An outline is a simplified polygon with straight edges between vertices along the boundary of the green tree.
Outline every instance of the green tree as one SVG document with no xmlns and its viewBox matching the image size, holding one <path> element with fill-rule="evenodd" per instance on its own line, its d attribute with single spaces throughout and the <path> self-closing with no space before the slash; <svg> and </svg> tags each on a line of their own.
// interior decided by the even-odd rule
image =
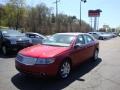
<svg viewBox="0 0 120 90">
<path fill-rule="evenodd" d="M 25 0 L 9 0 L 7 4 L 7 9 L 9 13 L 8 21 L 8 25 L 14 28 L 19 29 L 17 28 L 22 28 L 23 25 L 22 24 L 23 21 L 21 20 L 23 20 L 24 12 Z"/>
<path fill-rule="evenodd" d="M 5 26 L 7 26 L 18 29 L 19 28 L 25 28 L 26 31 L 37 32 L 41 33 L 42 34 L 50 34 L 60 32 L 87 32 L 91 30 L 90 28 L 91 28 L 89 24 L 88 24 L 84 21 L 81 22 L 81 29 L 80 31 L 79 19 L 76 18 L 76 16 L 69 16 L 65 14 L 58 14 L 57 21 L 57 25 L 56 24 L 56 16 L 53 15 L 53 13 L 52 8 L 48 8 L 45 4 L 42 3 L 33 7 L 27 6 L 26 8 L 25 1 L 26 0 L 8 0 L 8 2 L 4 5 L 0 5 L 0 25 Z M 56 25 L 57 27 L 57 29 L 56 30 Z"/>
</svg>

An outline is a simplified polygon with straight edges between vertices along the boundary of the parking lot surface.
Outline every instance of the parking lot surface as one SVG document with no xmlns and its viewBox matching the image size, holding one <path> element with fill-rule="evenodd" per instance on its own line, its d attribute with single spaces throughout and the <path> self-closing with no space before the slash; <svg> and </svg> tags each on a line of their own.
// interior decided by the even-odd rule
<svg viewBox="0 0 120 90">
<path fill-rule="evenodd" d="M 11 55 L 7 57 L 6 57 L 1 54 L 0 55 L 0 90 L 61 90 L 59 89 L 67 90 L 120 90 L 120 37 L 118 37 L 108 40 L 100 41 L 100 47 L 99 60 L 95 62 L 87 62 L 74 69 L 71 75 L 68 79 L 62 80 L 57 80 L 50 78 L 50 79 L 32 78 L 27 78 L 19 73 L 15 68 L 14 62 L 15 60 L 15 55 Z"/>
</svg>

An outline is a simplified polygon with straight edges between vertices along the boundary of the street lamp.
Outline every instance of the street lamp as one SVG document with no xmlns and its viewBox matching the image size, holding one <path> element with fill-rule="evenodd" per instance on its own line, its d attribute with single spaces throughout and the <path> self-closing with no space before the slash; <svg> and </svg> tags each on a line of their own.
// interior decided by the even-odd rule
<svg viewBox="0 0 120 90">
<path fill-rule="evenodd" d="M 81 29 L 81 4 L 82 2 L 86 3 L 88 1 L 86 0 L 80 0 L 80 31 Z"/>
</svg>

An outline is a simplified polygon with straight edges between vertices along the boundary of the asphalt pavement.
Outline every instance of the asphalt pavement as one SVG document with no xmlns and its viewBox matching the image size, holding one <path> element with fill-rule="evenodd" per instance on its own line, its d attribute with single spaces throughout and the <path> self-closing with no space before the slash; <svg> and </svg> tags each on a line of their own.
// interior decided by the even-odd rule
<svg viewBox="0 0 120 90">
<path fill-rule="evenodd" d="M 62 80 L 58 80 L 51 78 L 47 78 L 43 79 L 39 78 L 27 78 L 23 75 L 20 74 L 15 68 L 15 63 L 14 65 L 15 57 L 17 55 L 11 55 L 6 57 L 1 54 L 0 55 L 0 90 L 62 90 L 60 89 L 67 90 L 120 90 L 120 37 L 118 37 L 108 40 L 100 41 L 100 48 L 99 59 L 95 62 L 87 62 L 74 69 L 71 75 L 68 79 Z"/>
</svg>

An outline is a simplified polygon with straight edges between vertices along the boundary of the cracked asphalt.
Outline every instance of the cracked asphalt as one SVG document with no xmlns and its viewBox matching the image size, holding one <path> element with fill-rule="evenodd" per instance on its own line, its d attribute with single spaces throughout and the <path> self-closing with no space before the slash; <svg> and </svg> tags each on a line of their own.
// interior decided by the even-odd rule
<svg viewBox="0 0 120 90">
<path fill-rule="evenodd" d="M 87 62 L 74 69 L 71 75 L 68 79 L 62 80 L 58 80 L 51 78 L 46 79 L 36 78 L 27 78 L 19 73 L 15 68 L 14 64 L 15 56 L 16 55 L 11 55 L 8 57 L 4 57 L 1 53 L 0 56 L 0 90 L 62 90 L 60 89 L 67 90 L 120 90 L 120 37 L 118 37 L 108 40 L 100 41 L 100 47 L 99 60 L 95 62 Z"/>
</svg>

